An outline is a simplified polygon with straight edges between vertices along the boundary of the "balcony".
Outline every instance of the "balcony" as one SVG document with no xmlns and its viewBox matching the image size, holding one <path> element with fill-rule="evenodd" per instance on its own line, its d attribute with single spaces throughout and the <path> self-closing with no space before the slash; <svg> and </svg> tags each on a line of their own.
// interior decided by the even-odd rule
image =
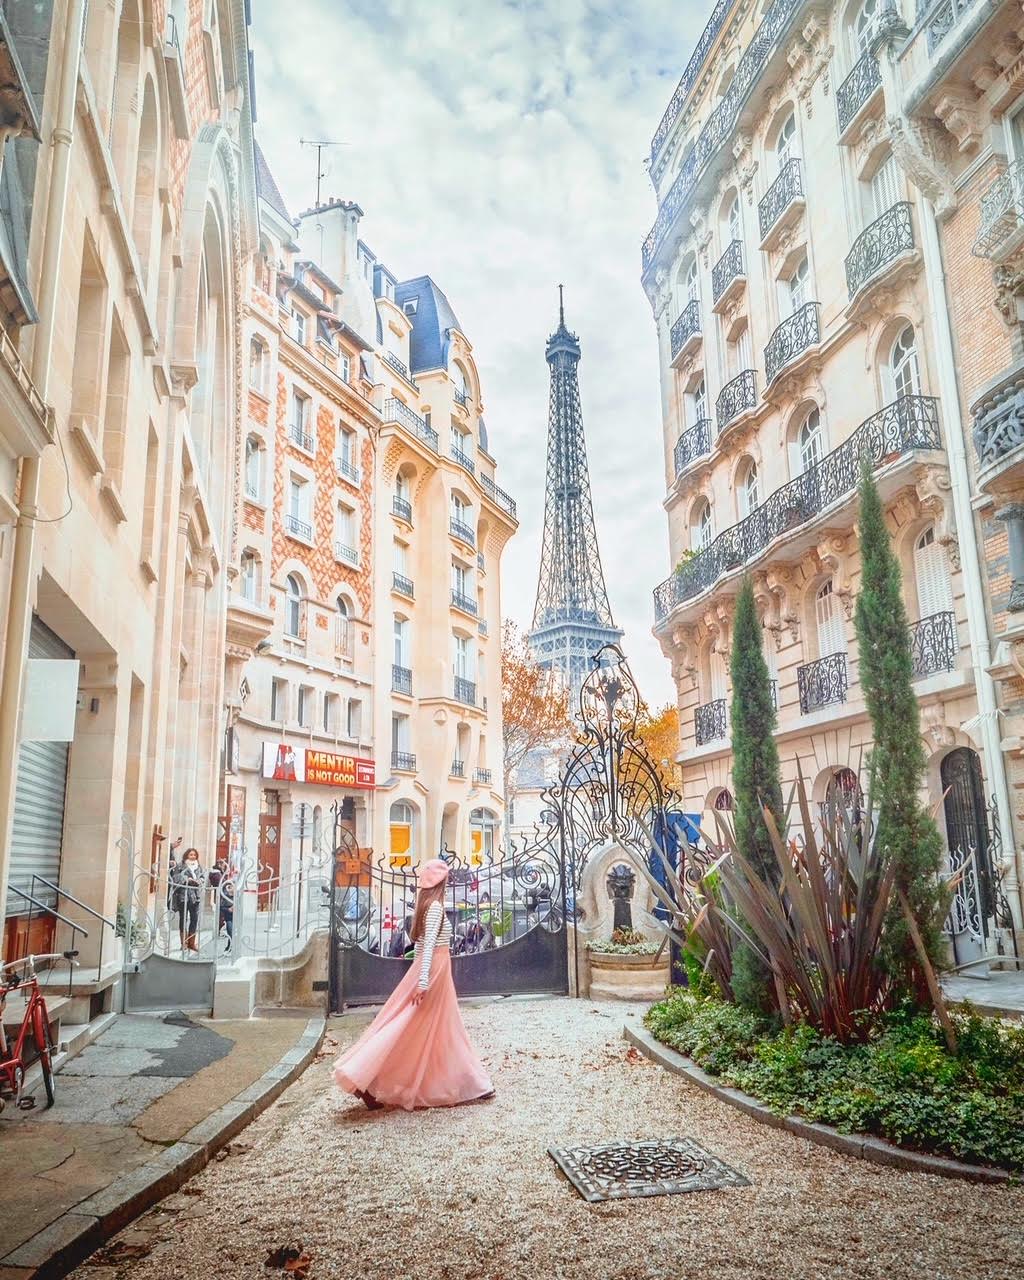
<svg viewBox="0 0 1024 1280">
<path fill-rule="evenodd" d="M 862 455 L 875 469 L 915 450 L 941 449 L 937 401 L 931 397 L 904 397 L 888 405 L 867 419 L 846 441 L 812 467 L 771 494 L 750 515 L 715 538 L 710 545 L 683 564 L 654 592 L 656 620 L 660 623 L 677 605 L 692 600 L 714 586 L 725 574 L 762 556 L 776 540 L 788 535 L 837 504 L 845 502 L 856 491 Z"/>
<path fill-rule="evenodd" d="M 450 534 L 469 546 L 475 547 L 476 543 L 476 534 L 472 527 L 456 517 L 450 517 Z"/>
<path fill-rule="evenodd" d="M 291 423 L 289 426 L 289 441 L 309 454 L 314 452 L 314 441 L 312 435 L 305 431 L 303 426 L 297 423 Z"/>
<path fill-rule="evenodd" d="M 476 706 L 476 683 L 465 678 L 454 676 L 454 699 L 463 704 L 470 706 Z"/>
<path fill-rule="evenodd" d="M 475 463 L 469 455 L 454 445 L 450 446 L 450 457 L 470 474 L 475 476 Z"/>
<path fill-rule="evenodd" d="M 701 319 L 699 301 L 695 298 L 689 301 L 671 326 L 670 337 L 671 362 L 674 367 L 699 345 L 702 339 Z"/>
<path fill-rule="evenodd" d="M 412 670 L 402 665 L 392 664 L 392 691 L 400 694 L 412 696 Z"/>
<path fill-rule="evenodd" d="M 743 288 L 746 280 L 743 258 L 743 246 L 739 240 L 732 240 L 712 270 L 712 285 L 713 309 L 717 312 L 724 310 Z"/>
<path fill-rule="evenodd" d="M 779 708 L 778 697 L 778 680 L 775 678 L 770 678 L 770 695 L 772 708 L 777 712 Z"/>
<path fill-rule="evenodd" d="M 465 761 L 458 759 L 454 759 L 451 764 L 450 771 L 450 777 L 465 778 Z"/>
<path fill-rule="evenodd" d="M 410 502 L 405 499 L 394 495 L 392 506 L 392 514 L 410 524 L 412 524 L 412 507 Z"/>
<path fill-rule="evenodd" d="M 414 599 L 414 584 L 412 580 L 397 571 L 393 571 L 392 578 L 392 591 L 409 599 Z"/>
<path fill-rule="evenodd" d="M 352 547 L 341 541 L 335 541 L 334 546 L 334 560 L 354 566 L 357 566 L 359 562 L 359 554 L 357 549 Z"/>
<path fill-rule="evenodd" d="M 975 5 L 976 0 L 944 0 L 934 7 L 926 19 L 926 38 L 929 55 L 933 54 L 938 46 L 953 29 L 958 25 L 965 13 Z M 927 7 L 927 0 L 919 0 L 918 15 Z"/>
<path fill-rule="evenodd" d="M 727 733 L 727 711 L 725 698 L 720 698 L 697 707 L 695 713 L 695 734 L 697 746 L 702 746 L 714 742 L 725 740 Z"/>
<path fill-rule="evenodd" d="M 700 420 L 692 427 L 682 433 L 676 443 L 674 450 L 674 469 L 677 477 L 696 460 L 710 453 L 712 421 L 706 418 Z"/>
<path fill-rule="evenodd" d="M 313 541 L 313 530 L 312 525 L 295 515 L 286 513 L 284 517 L 285 528 L 288 534 L 309 543 Z"/>
<path fill-rule="evenodd" d="M 867 285 L 887 274 L 892 266 L 914 251 L 915 246 L 910 203 L 900 202 L 893 206 L 873 222 L 858 236 L 845 260 L 845 267 L 848 293 L 851 303 Z"/>
<path fill-rule="evenodd" d="M 478 606 L 477 601 L 454 588 L 451 589 L 451 607 L 459 610 L 474 617 L 478 615 Z"/>
<path fill-rule="evenodd" d="M 499 488 L 491 478 L 482 474 L 479 478 L 479 483 L 484 491 L 492 501 L 514 519 L 516 518 L 516 502 L 506 492 Z"/>
<path fill-rule="evenodd" d="M 652 140 L 650 157 L 652 165 L 656 161 L 680 112 L 704 65 L 719 33 L 727 18 L 733 0 L 719 0 L 690 58 Z"/>
<path fill-rule="evenodd" d="M 956 669 L 959 647 L 955 614 L 951 611 L 945 611 L 921 619 L 910 626 L 913 679 L 923 678 Z"/>
<path fill-rule="evenodd" d="M 801 162 L 796 156 L 787 161 L 758 204 L 758 215 L 762 251 L 771 251 L 783 231 L 795 222 L 805 205 L 802 178 Z"/>
<path fill-rule="evenodd" d="M 881 90 L 882 80 L 875 52 L 867 51 L 857 62 L 836 93 L 839 134 L 842 141 L 847 131 Z"/>
<path fill-rule="evenodd" d="M 412 377 L 408 367 L 398 356 L 389 351 L 384 351 L 383 356 L 384 362 L 410 386 L 418 391 L 418 386 Z"/>
<path fill-rule="evenodd" d="M 848 690 L 847 656 L 845 652 L 837 652 L 797 668 L 797 680 L 801 713 L 809 714 L 827 706 L 845 703 Z"/>
<path fill-rule="evenodd" d="M 1018 363 L 992 383 L 972 406 L 974 424 L 972 434 L 978 461 L 978 489 L 987 491 L 993 480 L 998 476 L 1000 490 L 1017 492 L 1024 469 L 1024 364 Z"/>
<path fill-rule="evenodd" d="M 469 402 L 469 397 L 467 393 L 456 388 L 454 390 L 454 399 L 456 404 L 464 408 L 468 408 Z"/>
<path fill-rule="evenodd" d="M 343 456 L 338 456 L 336 459 L 336 471 L 339 476 L 347 480 L 355 486 L 359 486 L 361 475 L 359 467 L 355 465 Z"/>
<path fill-rule="evenodd" d="M 770 386 L 780 373 L 806 353 L 817 348 L 820 342 L 819 313 L 819 303 L 812 301 L 802 305 L 776 327 L 764 349 L 766 383 Z"/>
<path fill-rule="evenodd" d="M 719 436 L 729 426 L 745 413 L 757 408 L 756 381 L 754 370 L 749 369 L 742 372 L 723 387 L 716 401 L 716 416 Z"/>
<path fill-rule="evenodd" d="M 1010 164 L 981 197 L 981 225 L 972 252 L 975 256 L 1001 263 L 1014 254 L 1024 241 L 1024 161 L 1018 160 Z"/>
<path fill-rule="evenodd" d="M 410 753 L 393 750 L 391 754 L 391 766 L 393 770 L 403 772 L 416 772 L 416 756 Z"/>
<path fill-rule="evenodd" d="M 481 637 L 487 637 L 489 633 L 488 624 L 486 620 L 481 618 L 478 622 L 478 632 Z"/>
<path fill-rule="evenodd" d="M 474 783 L 484 785 L 491 785 L 492 781 L 492 770 L 484 768 L 479 768 L 474 771 L 473 779 Z"/>
<path fill-rule="evenodd" d="M 423 418 L 395 397 L 390 397 L 385 400 L 383 412 L 384 423 L 398 423 L 419 440 L 426 444 L 435 454 L 439 451 L 439 438 L 437 432 L 430 427 Z"/>
</svg>

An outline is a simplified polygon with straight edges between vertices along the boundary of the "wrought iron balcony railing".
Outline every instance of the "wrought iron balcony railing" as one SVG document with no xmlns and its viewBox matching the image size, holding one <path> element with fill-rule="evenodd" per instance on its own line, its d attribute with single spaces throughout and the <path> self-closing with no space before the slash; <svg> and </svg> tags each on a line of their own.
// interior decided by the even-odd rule
<svg viewBox="0 0 1024 1280">
<path fill-rule="evenodd" d="M 964 14 L 975 5 L 976 0 L 942 0 L 942 2 L 933 8 L 926 20 L 926 37 L 928 51 L 931 55 L 944 38 L 961 20 Z M 927 4 L 919 4 L 918 12 L 925 8 Z"/>
<path fill-rule="evenodd" d="M 392 589 L 396 592 L 410 599 L 414 599 L 414 584 L 412 580 L 406 576 L 396 571 L 393 571 L 392 578 Z"/>
<path fill-rule="evenodd" d="M 819 305 L 815 300 L 803 304 L 777 326 L 765 347 L 764 352 L 766 383 L 771 384 L 781 371 L 796 358 L 820 342 Z"/>
<path fill-rule="evenodd" d="M 837 91 L 836 96 L 839 130 L 842 134 L 861 110 L 881 86 L 881 75 L 876 55 L 871 50 L 862 55 Z"/>
<path fill-rule="evenodd" d="M 484 571 L 485 569 L 485 558 L 482 552 L 478 552 L 476 557 L 477 561 L 477 566 L 479 570 Z"/>
<path fill-rule="evenodd" d="M 463 542 L 471 546 L 475 546 L 476 540 L 476 534 L 472 527 L 456 517 L 450 517 L 450 533 Z"/>
<path fill-rule="evenodd" d="M 737 66 L 732 80 L 716 108 L 707 119 L 660 206 L 657 218 L 642 246 L 642 266 L 646 270 L 690 196 L 699 178 L 711 160 L 733 137 L 741 110 L 755 87 L 772 53 L 779 47 L 780 39 L 804 8 L 804 0 L 775 0 L 767 10 Z"/>
<path fill-rule="evenodd" d="M 697 746 L 725 739 L 727 731 L 727 721 L 726 698 L 720 698 L 697 707 L 695 713 L 695 734 Z"/>
<path fill-rule="evenodd" d="M 791 157 L 785 164 L 758 204 L 758 213 L 760 234 L 763 241 L 789 206 L 797 199 L 803 197 L 802 176 L 800 160 L 796 157 Z"/>
<path fill-rule="evenodd" d="M 408 772 L 416 772 L 416 755 L 406 752 L 392 751 L 391 758 L 391 767 L 396 770 Z"/>
<path fill-rule="evenodd" d="M 254 501 L 258 501 L 259 495 L 256 484 L 247 480 L 245 483 L 245 497 Z"/>
<path fill-rule="evenodd" d="M 465 761 L 458 759 L 454 759 L 451 764 L 450 773 L 450 777 L 465 778 Z"/>
<path fill-rule="evenodd" d="M 453 444 L 450 448 L 450 456 L 454 461 L 472 475 L 475 475 L 475 463 L 469 455 Z"/>
<path fill-rule="evenodd" d="M 914 249 L 915 245 L 910 203 L 900 201 L 874 221 L 858 236 L 845 260 L 846 277 L 849 297 L 851 301 L 863 287 L 901 254 Z"/>
<path fill-rule="evenodd" d="M 406 499 L 394 496 L 392 506 L 393 514 L 409 523 L 412 523 L 412 504 Z"/>
<path fill-rule="evenodd" d="M 770 681 L 770 689 L 771 703 L 773 708 L 777 713 L 778 709 L 778 680 L 773 677 Z"/>
<path fill-rule="evenodd" d="M 690 58 L 652 139 L 650 158 L 652 163 L 656 160 L 672 126 L 677 118 L 685 100 L 695 82 L 731 8 L 732 0 L 719 0 Z"/>
<path fill-rule="evenodd" d="M 827 706 L 846 702 L 848 688 L 847 654 L 838 651 L 797 668 L 797 679 L 801 713 L 807 714 Z"/>
<path fill-rule="evenodd" d="M 352 547 L 341 541 L 335 541 L 334 548 L 335 559 L 352 565 L 357 565 L 359 561 L 359 554 L 357 549 Z"/>
<path fill-rule="evenodd" d="M 486 785 L 491 785 L 493 775 L 491 769 L 483 768 L 477 768 L 474 772 L 473 779 L 475 783 Z"/>
<path fill-rule="evenodd" d="M 476 706 L 476 683 L 460 676 L 454 676 L 454 698 L 465 705 Z"/>
<path fill-rule="evenodd" d="M 469 402 L 469 398 L 468 394 L 456 388 L 454 391 L 454 399 L 457 404 L 463 407 L 467 407 Z"/>
<path fill-rule="evenodd" d="M 732 240 L 712 269 L 712 290 L 713 300 L 716 304 L 734 281 L 744 275 L 743 246 L 740 240 Z"/>
<path fill-rule="evenodd" d="M 897 399 L 867 419 L 848 439 L 812 467 L 771 494 L 750 515 L 715 538 L 707 548 L 693 556 L 654 592 L 656 620 L 661 621 L 679 604 L 696 597 L 713 586 L 724 574 L 760 556 L 776 539 L 820 514 L 833 504 L 851 495 L 857 487 L 861 457 L 866 457 L 873 468 L 914 450 L 941 448 L 937 400 L 927 397 L 914 396 Z"/>
<path fill-rule="evenodd" d="M 392 691 L 411 696 L 412 692 L 412 670 L 402 665 L 392 664 Z"/>
<path fill-rule="evenodd" d="M 479 635 L 484 637 L 488 636 L 489 632 L 488 622 L 484 619 L 480 618 L 478 622 L 478 631 Z"/>
<path fill-rule="evenodd" d="M 1024 160 L 1015 160 L 993 183 L 981 197 L 981 224 L 972 252 L 976 257 L 993 258 L 1001 257 L 1004 251 L 1015 244 L 1024 230 Z"/>
<path fill-rule="evenodd" d="M 285 513 L 284 518 L 285 527 L 289 534 L 309 542 L 311 542 L 313 537 L 313 529 L 311 524 L 302 520 L 294 515 Z"/>
<path fill-rule="evenodd" d="M 995 465 L 1024 444 L 1024 366 L 1017 366 L 998 382 L 972 409 L 974 417 L 973 437 L 980 468 L 984 470 Z"/>
<path fill-rule="evenodd" d="M 438 452 L 439 442 L 438 434 L 426 422 L 423 418 L 395 397 L 390 397 L 385 400 L 383 415 L 385 422 L 395 422 L 401 424 L 415 436 L 427 444 L 434 452 Z"/>
<path fill-rule="evenodd" d="M 360 481 L 360 468 L 342 456 L 336 457 L 336 467 L 337 473 L 350 481 L 355 485 L 359 485 Z"/>
<path fill-rule="evenodd" d="M 699 301 L 695 298 L 688 302 L 671 326 L 670 337 L 671 359 L 675 358 L 693 335 L 699 335 L 701 331 L 701 319 Z"/>
<path fill-rule="evenodd" d="M 910 627 L 913 678 L 919 678 L 954 670 L 957 664 L 959 647 L 955 614 L 951 611 L 944 611 L 921 619 Z"/>
<path fill-rule="evenodd" d="M 742 372 L 723 387 L 716 401 L 716 416 L 719 435 L 743 412 L 757 407 L 756 383 L 755 370 L 749 369 Z"/>
<path fill-rule="evenodd" d="M 478 480 L 482 488 L 494 502 L 511 516 L 516 519 L 516 502 L 489 477 L 485 475 L 481 475 Z"/>
<path fill-rule="evenodd" d="M 300 426 L 293 422 L 289 427 L 289 435 L 290 441 L 305 451 L 310 453 L 314 452 L 314 444 L 313 437 Z"/>
<path fill-rule="evenodd" d="M 682 433 L 676 443 L 674 450 L 675 475 L 679 475 L 695 460 L 710 453 L 712 420 L 704 418 L 700 420 L 692 427 Z"/>
<path fill-rule="evenodd" d="M 388 350 L 383 353 L 383 360 L 410 385 L 418 390 L 418 387 L 412 377 L 408 366 L 396 355 Z"/>
<path fill-rule="evenodd" d="M 453 588 L 451 591 L 451 606 L 475 617 L 478 612 L 478 606 L 476 600 Z"/>
</svg>

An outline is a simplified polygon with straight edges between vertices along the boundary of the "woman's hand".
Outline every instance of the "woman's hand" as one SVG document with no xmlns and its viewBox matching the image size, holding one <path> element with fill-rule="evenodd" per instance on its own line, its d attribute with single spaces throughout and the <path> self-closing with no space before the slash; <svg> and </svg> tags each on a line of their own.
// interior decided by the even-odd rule
<svg viewBox="0 0 1024 1280">
<path fill-rule="evenodd" d="M 421 1004 L 426 994 L 426 989 L 422 988 L 417 988 L 412 997 L 412 1001 L 413 1005 L 417 1006 Z"/>
</svg>

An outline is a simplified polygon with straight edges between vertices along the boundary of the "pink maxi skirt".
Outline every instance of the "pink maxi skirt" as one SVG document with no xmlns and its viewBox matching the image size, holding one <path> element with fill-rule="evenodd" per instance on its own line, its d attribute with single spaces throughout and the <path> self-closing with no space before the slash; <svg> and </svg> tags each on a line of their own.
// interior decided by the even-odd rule
<svg viewBox="0 0 1024 1280">
<path fill-rule="evenodd" d="M 414 962 L 366 1031 L 335 1063 L 334 1074 L 338 1086 L 351 1093 L 368 1092 L 382 1103 L 407 1109 L 451 1106 L 474 1100 L 492 1091 L 493 1086 L 466 1033 L 457 1002 L 448 948 L 440 947 L 434 952 L 428 986 L 420 1005 L 411 1002 L 418 989 L 419 964 Z"/>
</svg>

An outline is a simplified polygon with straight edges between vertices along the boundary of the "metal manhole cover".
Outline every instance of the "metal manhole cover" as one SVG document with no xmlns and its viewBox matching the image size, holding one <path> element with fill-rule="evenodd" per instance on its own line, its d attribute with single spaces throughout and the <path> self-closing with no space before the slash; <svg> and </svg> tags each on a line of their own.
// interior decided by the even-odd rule
<svg viewBox="0 0 1024 1280">
<path fill-rule="evenodd" d="M 612 1142 L 591 1147 L 549 1148 L 549 1153 L 586 1201 L 593 1202 L 623 1198 L 655 1196 L 750 1185 L 748 1180 L 687 1137 L 668 1139 Z"/>
</svg>

